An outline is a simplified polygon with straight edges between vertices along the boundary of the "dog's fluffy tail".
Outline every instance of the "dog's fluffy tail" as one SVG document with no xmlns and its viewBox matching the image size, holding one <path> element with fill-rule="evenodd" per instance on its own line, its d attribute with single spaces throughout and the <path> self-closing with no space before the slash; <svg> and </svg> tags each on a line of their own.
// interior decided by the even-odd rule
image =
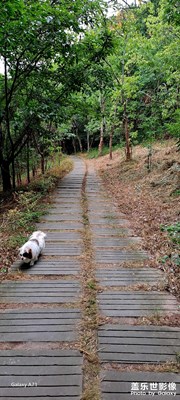
<svg viewBox="0 0 180 400">
<path fill-rule="evenodd" d="M 30 237 L 30 239 L 35 239 L 42 238 L 43 239 L 47 236 L 46 233 L 45 233 L 41 231 L 37 231 L 33 232 L 33 233 Z"/>
</svg>

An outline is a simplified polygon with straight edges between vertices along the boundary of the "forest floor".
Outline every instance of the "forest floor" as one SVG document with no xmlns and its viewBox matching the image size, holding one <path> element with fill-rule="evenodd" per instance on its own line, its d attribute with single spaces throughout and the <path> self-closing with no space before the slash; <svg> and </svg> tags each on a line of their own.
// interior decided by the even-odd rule
<svg viewBox="0 0 180 400">
<path fill-rule="evenodd" d="M 120 210 L 127 216 L 136 235 L 142 236 L 143 242 L 143 249 L 149 252 L 150 256 L 149 266 L 166 271 L 168 278 L 166 289 L 178 297 L 180 294 L 180 262 L 178 253 L 179 235 L 180 228 L 179 221 L 180 170 L 179 155 L 175 141 L 169 140 L 162 143 L 158 142 L 153 144 L 151 164 L 151 171 L 148 173 L 147 163 L 148 147 L 137 146 L 133 148 L 132 161 L 126 163 L 124 150 L 118 150 L 113 153 L 113 159 L 109 160 L 109 155 L 104 156 L 88 161 L 89 164 L 93 164 L 103 180 L 107 190 Z"/>
</svg>

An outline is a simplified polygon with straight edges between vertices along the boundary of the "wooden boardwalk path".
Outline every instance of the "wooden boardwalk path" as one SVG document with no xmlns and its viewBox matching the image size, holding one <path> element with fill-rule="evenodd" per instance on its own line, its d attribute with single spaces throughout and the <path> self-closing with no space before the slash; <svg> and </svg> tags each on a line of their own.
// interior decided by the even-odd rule
<svg viewBox="0 0 180 400">
<path fill-rule="evenodd" d="M 80 339 L 81 323 L 83 318 L 81 305 L 82 297 L 82 285 L 80 273 L 83 267 L 83 255 L 84 249 L 83 240 L 84 224 L 82 202 L 82 186 L 86 172 L 84 161 L 74 157 L 74 170 L 61 181 L 54 195 L 54 199 L 51 209 L 37 227 L 47 233 L 46 248 L 40 260 L 32 268 L 24 268 L 17 260 L 11 269 L 18 272 L 16 281 L 8 279 L 0 284 L 0 298 L 1 304 L 0 317 L 0 399 L 41 400 L 81 400 L 84 388 L 84 357 L 81 351 Z M 176 360 L 180 349 L 180 330 L 174 327 L 132 324 L 132 320 L 154 314 L 161 315 L 178 312 L 178 304 L 173 296 L 163 291 L 142 289 L 137 291 L 134 285 L 154 285 L 164 281 L 164 274 L 154 269 L 147 268 L 141 264 L 149 257 L 141 248 L 141 239 L 134 236 L 129 223 L 112 203 L 93 169 L 89 167 L 85 189 L 88 207 L 87 211 L 96 268 L 95 276 L 99 289 L 97 296 L 99 317 L 104 320 L 97 331 L 97 350 L 100 366 L 99 380 L 100 384 L 100 399 L 105 400 L 132 400 L 138 398 L 147 400 L 155 396 L 156 399 L 180 399 L 180 375 L 171 372 L 167 373 L 144 372 L 144 365 L 154 365 Z M 139 371 L 132 370 L 136 365 L 141 366 Z M 129 365 L 129 369 L 122 371 L 121 367 Z M 87 400 L 98 400 L 93 397 Z"/>
</svg>

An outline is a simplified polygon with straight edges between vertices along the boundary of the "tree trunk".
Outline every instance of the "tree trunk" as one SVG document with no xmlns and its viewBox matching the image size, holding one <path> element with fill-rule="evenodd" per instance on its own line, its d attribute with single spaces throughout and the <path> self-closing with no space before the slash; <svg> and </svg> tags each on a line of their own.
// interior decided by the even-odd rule
<svg viewBox="0 0 180 400">
<path fill-rule="evenodd" d="M 12 162 L 12 177 L 13 189 L 15 190 L 16 189 L 16 185 L 15 176 L 16 175 L 15 170 L 15 165 L 14 154 L 11 156 L 13 157 Z"/>
<path fill-rule="evenodd" d="M 105 122 L 105 117 L 104 112 L 105 114 L 105 100 L 102 93 L 101 92 L 100 104 L 101 108 L 101 112 L 102 118 L 100 132 L 100 139 L 98 149 L 98 155 L 101 156 L 102 154 L 103 147 L 104 143 L 104 139 L 105 125 L 106 125 Z"/>
<path fill-rule="evenodd" d="M 27 182 L 29 185 L 30 181 L 30 173 L 29 158 L 29 139 L 27 142 Z"/>
<path fill-rule="evenodd" d="M 103 119 L 101 123 L 100 136 L 100 140 L 98 148 L 98 155 L 101 156 L 102 154 L 103 147 L 104 141 L 104 126 Z"/>
<path fill-rule="evenodd" d="M 87 132 L 87 152 L 89 152 L 90 148 L 89 136 L 89 132 Z"/>
<path fill-rule="evenodd" d="M 32 172 L 33 177 L 35 177 L 36 173 L 36 167 L 34 166 L 33 165 Z"/>
<path fill-rule="evenodd" d="M 109 155 L 111 161 L 112 159 L 112 146 L 114 133 L 115 127 L 115 120 L 117 112 L 118 100 L 117 98 L 114 111 L 114 120 L 113 124 L 111 128 L 109 139 Z"/>
<path fill-rule="evenodd" d="M 126 115 L 125 117 L 124 126 L 125 132 L 126 148 L 125 150 L 126 154 L 126 161 L 130 161 L 132 158 L 132 150 L 129 134 L 128 125 L 128 121 Z"/>
<path fill-rule="evenodd" d="M 80 149 L 81 154 L 83 150 L 82 148 L 82 144 L 81 139 L 78 134 L 79 133 L 76 133 L 76 137 L 77 137 Z"/>
<path fill-rule="evenodd" d="M 4 57 L 4 67 L 5 85 L 5 102 L 6 100 L 5 106 L 5 110 L 6 124 L 7 134 L 10 142 L 12 154 L 11 153 L 12 167 L 12 174 L 13 188 L 15 191 L 15 172 L 14 153 L 14 144 L 11 136 L 10 127 L 9 109 L 8 100 L 8 80 L 7 59 L 8 58 Z M 8 178 L 8 187 L 9 185 L 10 180 Z M 9 170 L 9 166 L 8 164 L 8 168 Z M 10 178 L 10 174 L 9 172 L 9 176 Z"/>
<path fill-rule="evenodd" d="M 75 139 L 73 137 L 72 142 L 73 148 L 74 150 L 75 155 L 76 153 L 76 148 Z"/>
<path fill-rule="evenodd" d="M 111 161 L 112 159 L 112 145 L 114 130 L 114 124 L 113 127 L 111 129 L 109 139 L 109 157 Z"/>
<path fill-rule="evenodd" d="M 20 171 L 17 171 L 17 184 L 18 186 L 22 185 L 22 182 L 21 175 Z"/>
<path fill-rule="evenodd" d="M 2 160 L 1 163 L 1 171 L 3 186 L 3 190 L 4 192 L 9 191 L 12 189 L 11 179 L 10 172 L 10 167 L 9 163 L 5 160 Z"/>
<path fill-rule="evenodd" d="M 42 152 L 41 157 L 41 171 L 44 176 L 45 170 L 45 162 L 44 155 Z"/>
</svg>

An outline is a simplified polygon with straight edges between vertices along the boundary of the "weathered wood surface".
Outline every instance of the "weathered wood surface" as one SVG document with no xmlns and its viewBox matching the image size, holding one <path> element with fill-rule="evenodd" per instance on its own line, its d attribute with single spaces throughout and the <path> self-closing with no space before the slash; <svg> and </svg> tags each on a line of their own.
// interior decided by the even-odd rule
<svg viewBox="0 0 180 400">
<path fill-rule="evenodd" d="M 50 230 L 53 231 L 73 230 L 77 230 L 82 229 L 83 225 L 81 222 L 71 222 L 69 221 L 68 223 L 62 222 L 64 223 L 58 223 L 58 221 L 53 223 L 49 222 L 37 224 L 37 228 L 40 229 L 45 232 Z"/>
<path fill-rule="evenodd" d="M 46 398 L 62 400 L 63 398 L 67 400 L 79 400 L 82 392 L 82 356 L 78 351 L 70 350 L 35 350 L 27 351 L 12 350 L 0 351 L 0 398 L 4 400 L 14 398 L 27 400 L 30 399 L 42 399 Z"/>
<path fill-rule="evenodd" d="M 75 158 L 75 169 L 60 182 L 55 192 L 52 207 L 36 228 L 47 232 L 46 248 L 36 264 L 29 268 L 24 266 L 18 261 L 13 265 L 14 271 L 18 268 L 21 274 L 26 275 L 25 280 L 5 281 L 0 285 L 0 299 L 3 307 L 0 313 L 0 329 L 1 345 L 6 346 L 6 350 L 0 350 L 0 399 L 11 400 L 18 398 L 22 400 L 46 399 L 61 400 L 81 400 L 83 390 L 83 355 L 74 349 L 80 348 L 79 335 L 82 317 L 79 307 L 82 296 L 82 292 L 80 284 L 81 268 L 83 269 L 83 223 L 83 213 L 81 201 L 83 180 L 86 167 L 80 158 Z M 141 238 L 135 236 L 126 217 L 112 202 L 103 189 L 94 171 L 90 168 L 87 177 L 86 191 L 88 207 L 89 227 L 92 233 L 93 261 L 96 268 L 95 278 L 103 291 L 97 295 L 99 314 L 103 317 L 115 317 L 135 318 L 152 314 L 159 315 L 178 313 L 179 309 L 175 298 L 164 291 L 123 291 L 120 287 L 135 284 L 155 284 L 161 282 L 163 275 L 160 271 L 146 267 L 147 253 L 142 250 Z M 133 400 L 138 396 L 130 394 L 131 382 L 141 383 L 160 382 L 178 383 L 178 378 L 176 374 L 134 373 L 132 369 L 134 364 L 156 364 L 171 360 L 175 361 L 179 350 L 179 329 L 171 327 L 129 325 L 127 321 L 126 326 L 119 323 L 107 324 L 98 328 L 98 352 L 101 364 L 100 383 L 102 400 Z M 132 371 L 120 372 L 112 369 L 122 365 L 127 363 Z M 139 398 L 147 400 L 151 397 L 147 394 Z M 68 350 L 52 349 L 57 346 L 64 347 Z M 180 394 L 179 388 L 177 384 L 176 400 Z M 172 396 L 163 396 L 163 399 L 171 400 Z M 4 303 L 8 309 L 3 310 Z M 112 368 L 108 372 L 105 368 Z"/>
<path fill-rule="evenodd" d="M 7 310 L 0 313 L 0 338 L 1 342 L 68 342 L 77 340 L 78 323 L 80 322 L 80 311 L 78 310 L 58 308 L 47 308 L 45 309 L 38 308 L 15 310 Z"/>
<path fill-rule="evenodd" d="M 73 302 L 77 301 L 79 292 L 79 286 L 77 281 L 55 280 L 41 280 L 36 282 L 34 281 L 20 281 L 2 282 L 0 286 L 0 301 L 3 303 L 40 303 L 54 303 Z"/>
<path fill-rule="evenodd" d="M 102 362 L 119 363 L 156 363 L 165 362 L 169 360 L 176 362 L 176 356 L 180 350 L 180 328 L 162 327 L 150 326 L 146 327 L 142 326 L 116 325 L 106 325 L 99 330 L 99 337 L 100 357 Z"/>
<path fill-rule="evenodd" d="M 160 398 L 172 400 L 173 398 L 179 400 L 180 396 L 180 375 L 173 373 L 134 372 L 110 371 L 102 371 L 101 376 L 101 400 L 134 400 L 135 398 L 139 398 L 144 400 L 148 399 L 156 398 Z M 171 392 L 175 394 L 169 395 L 164 395 L 163 392 Z M 130 389 L 137 386 L 138 390 L 132 390 Z M 163 382 L 165 390 L 161 389 Z M 170 388 L 173 387 L 175 382 L 175 389 L 173 390 Z M 154 394 L 148 395 L 149 391 Z M 154 389 L 153 388 L 153 383 L 155 384 Z M 159 391 L 161 394 L 157 395 Z M 142 392 L 145 393 L 143 396 Z M 133 392 L 131 395 L 131 391 Z"/>
<path fill-rule="evenodd" d="M 74 259 L 66 259 L 62 259 L 54 257 L 52 258 L 48 258 L 43 256 L 36 262 L 34 266 L 32 266 L 25 264 L 20 261 L 16 261 L 12 266 L 11 268 L 12 272 L 18 270 L 27 275 L 63 275 L 76 275 L 79 273 L 80 269 L 80 263 L 78 260 Z"/>
<path fill-rule="evenodd" d="M 175 298 L 171 295 L 165 293 L 157 292 L 137 292 L 139 291 L 133 292 L 109 291 L 109 290 L 105 292 L 98 295 L 99 305 L 101 311 L 103 315 L 111 317 L 141 317 L 141 316 L 162 314 L 176 312 L 176 314 L 179 310 L 178 304 Z"/>
<path fill-rule="evenodd" d="M 143 283 L 152 285 L 155 284 L 159 283 L 165 280 L 165 278 L 164 274 L 160 271 L 156 270 L 152 268 L 136 268 L 132 269 L 128 268 L 128 269 L 121 268 L 117 269 L 115 267 L 113 268 L 108 269 L 102 270 L 104 269 L 98 269 L 96 273 L 96 277 L 98 280 L 100 285 L 105 286 L 116 286 L 114 287 L 132 285 Z"/>
</svg>

